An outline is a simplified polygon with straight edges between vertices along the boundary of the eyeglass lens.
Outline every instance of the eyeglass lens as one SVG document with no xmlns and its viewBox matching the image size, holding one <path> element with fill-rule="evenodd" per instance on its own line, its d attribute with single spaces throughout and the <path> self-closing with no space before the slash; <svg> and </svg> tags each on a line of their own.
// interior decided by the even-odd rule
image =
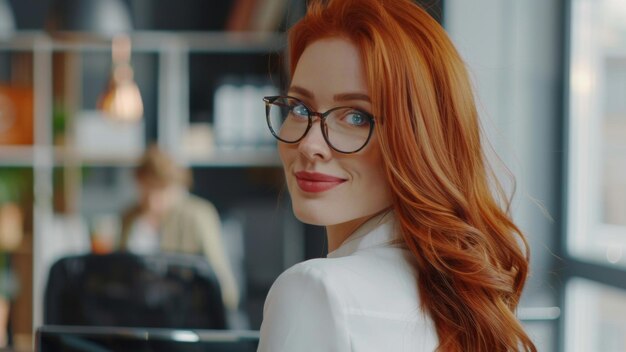
<svg viewBox="0 0 626 352">
<path fill-rule="evenodd" d="M 361 149 L 367 142 L 371 133 L 372 123 L 370 117 L 358 110 L 346 107 L 331 110 L 325 118 L 325 128 L 324 132 L 327 142 L 336 150 L 348 153 Z M 296 99 L 281 96 L 269 104 L 268 122 L 273 133 L 278 139 L 288 143 L 294 143 L 303 138 L 309 127 L 309 117 L 311 113 L 306 106 Z"/>
</svg>

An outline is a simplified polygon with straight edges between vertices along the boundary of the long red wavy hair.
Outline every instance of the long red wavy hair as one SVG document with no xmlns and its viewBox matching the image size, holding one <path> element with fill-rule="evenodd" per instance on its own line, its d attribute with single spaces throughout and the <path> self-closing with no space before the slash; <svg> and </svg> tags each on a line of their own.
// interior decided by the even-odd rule
<svg viewBox="0 0 626 352">
<path fill-rule="evenodd" d="M 393 205 L 401 230 L 403 240 L 414 256 L 422 308 L 428 312 L 435 325 L 439 340 L 438 351 L 537 351 L 515 314 L 528 271 L 528 245 L 523 235 L 490 188 L 491 173 L 482 149 L 478 117 L 471 86 L 464 63 L 442 27 L 411 0 L 322 0 L 309 3 L 307 14 L 289 31 L 289 48 L 290 70 L 292 74 L 303 51 L 312 41 L 333 36 L 342 36 L 351 40 L 360 50 L 374 114 L 377 118 L 376 128 L 385 164 L 387 178 L 393 193 Z"/>
</svg>

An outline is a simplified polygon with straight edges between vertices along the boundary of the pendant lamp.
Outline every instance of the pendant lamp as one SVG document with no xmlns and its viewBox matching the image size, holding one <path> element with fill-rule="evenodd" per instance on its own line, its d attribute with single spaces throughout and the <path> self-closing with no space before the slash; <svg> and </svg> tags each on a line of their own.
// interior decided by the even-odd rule
<svg viewBox="0 0 626 352">
<path fill-rule="evenodd" d="M 113 67 L 107 88 L 101 97 L 98 103 L 98 108 L 104 112 L 106 116 L 117 120 L 128 121 L 135 121 L 140 119 L 143 115 L 143 104 L 139 89 L 133 78 L 133 71 L 130 64 L 131 50 L 131 41 L 129 37 L 125 35 L 115 36 L 112 42 L 112 59 Z"/>
</svg>

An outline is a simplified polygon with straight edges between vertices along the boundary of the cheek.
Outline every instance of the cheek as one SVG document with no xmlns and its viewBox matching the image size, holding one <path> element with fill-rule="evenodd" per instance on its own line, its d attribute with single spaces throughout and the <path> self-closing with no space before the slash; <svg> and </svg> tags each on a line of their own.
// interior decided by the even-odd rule
<svg viewBox="0 0 626 352">
<path fill-rule="evenodd" d="M 289 176 L 292 164 L 295 157 L 293 150 L 287 145 L 283 143 L 278 143 L 278 150 L 282 165 L 285 176 L 285 180 L 290 187 L 290 180 Z"/>
<path fill-rule="evenodd" d="M 372 150 L 371 152 L 363 156 L 363 157 L 360 161 L 360 176 L 363 181 L 361 186 L 369 191 L 364 193 L 365 197 L 383 203 L 389 203 L 391 198 L 390 188 L 388 183 L 383 161 L 382 156 L 378 150 Z"/>
<path fill-rule="evenodd" d="M 297 157 L 298 153 L 297 149 L 292 145 L 287 144 L 283 143 L 278 143 L 278 148 L 279 156 L 281 160 L 282 164 L 286 172 L 288 167 L 292 164 Z"/>
<path fill-rule="evenodd" d="M 287 152 L 286 147 L 283 143 L 278 142 L 277 148 L 279 153 L 279 156 L 283 164 L 284 165 L 286 161 Z"/>
</svg>

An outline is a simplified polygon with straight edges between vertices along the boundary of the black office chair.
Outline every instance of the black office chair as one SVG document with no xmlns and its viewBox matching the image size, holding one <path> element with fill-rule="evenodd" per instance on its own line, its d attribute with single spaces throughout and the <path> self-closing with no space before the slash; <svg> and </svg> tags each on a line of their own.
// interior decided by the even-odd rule
<svg viewBox="0 0 626 352">
<path fill-rule="evenodd" d="M 203 257 L 174 254 L 165 254 L 142 256 L 126 253 L 114 253 L 106 255 L 85 255 L 66 257 L 59 260 L 51 267 L 45 294 L 44 311 L 44 325 L 109 326 L 193 329 L 226 329 L 226 318 L 218 281 L 210 266 Z"/>
</svg>

